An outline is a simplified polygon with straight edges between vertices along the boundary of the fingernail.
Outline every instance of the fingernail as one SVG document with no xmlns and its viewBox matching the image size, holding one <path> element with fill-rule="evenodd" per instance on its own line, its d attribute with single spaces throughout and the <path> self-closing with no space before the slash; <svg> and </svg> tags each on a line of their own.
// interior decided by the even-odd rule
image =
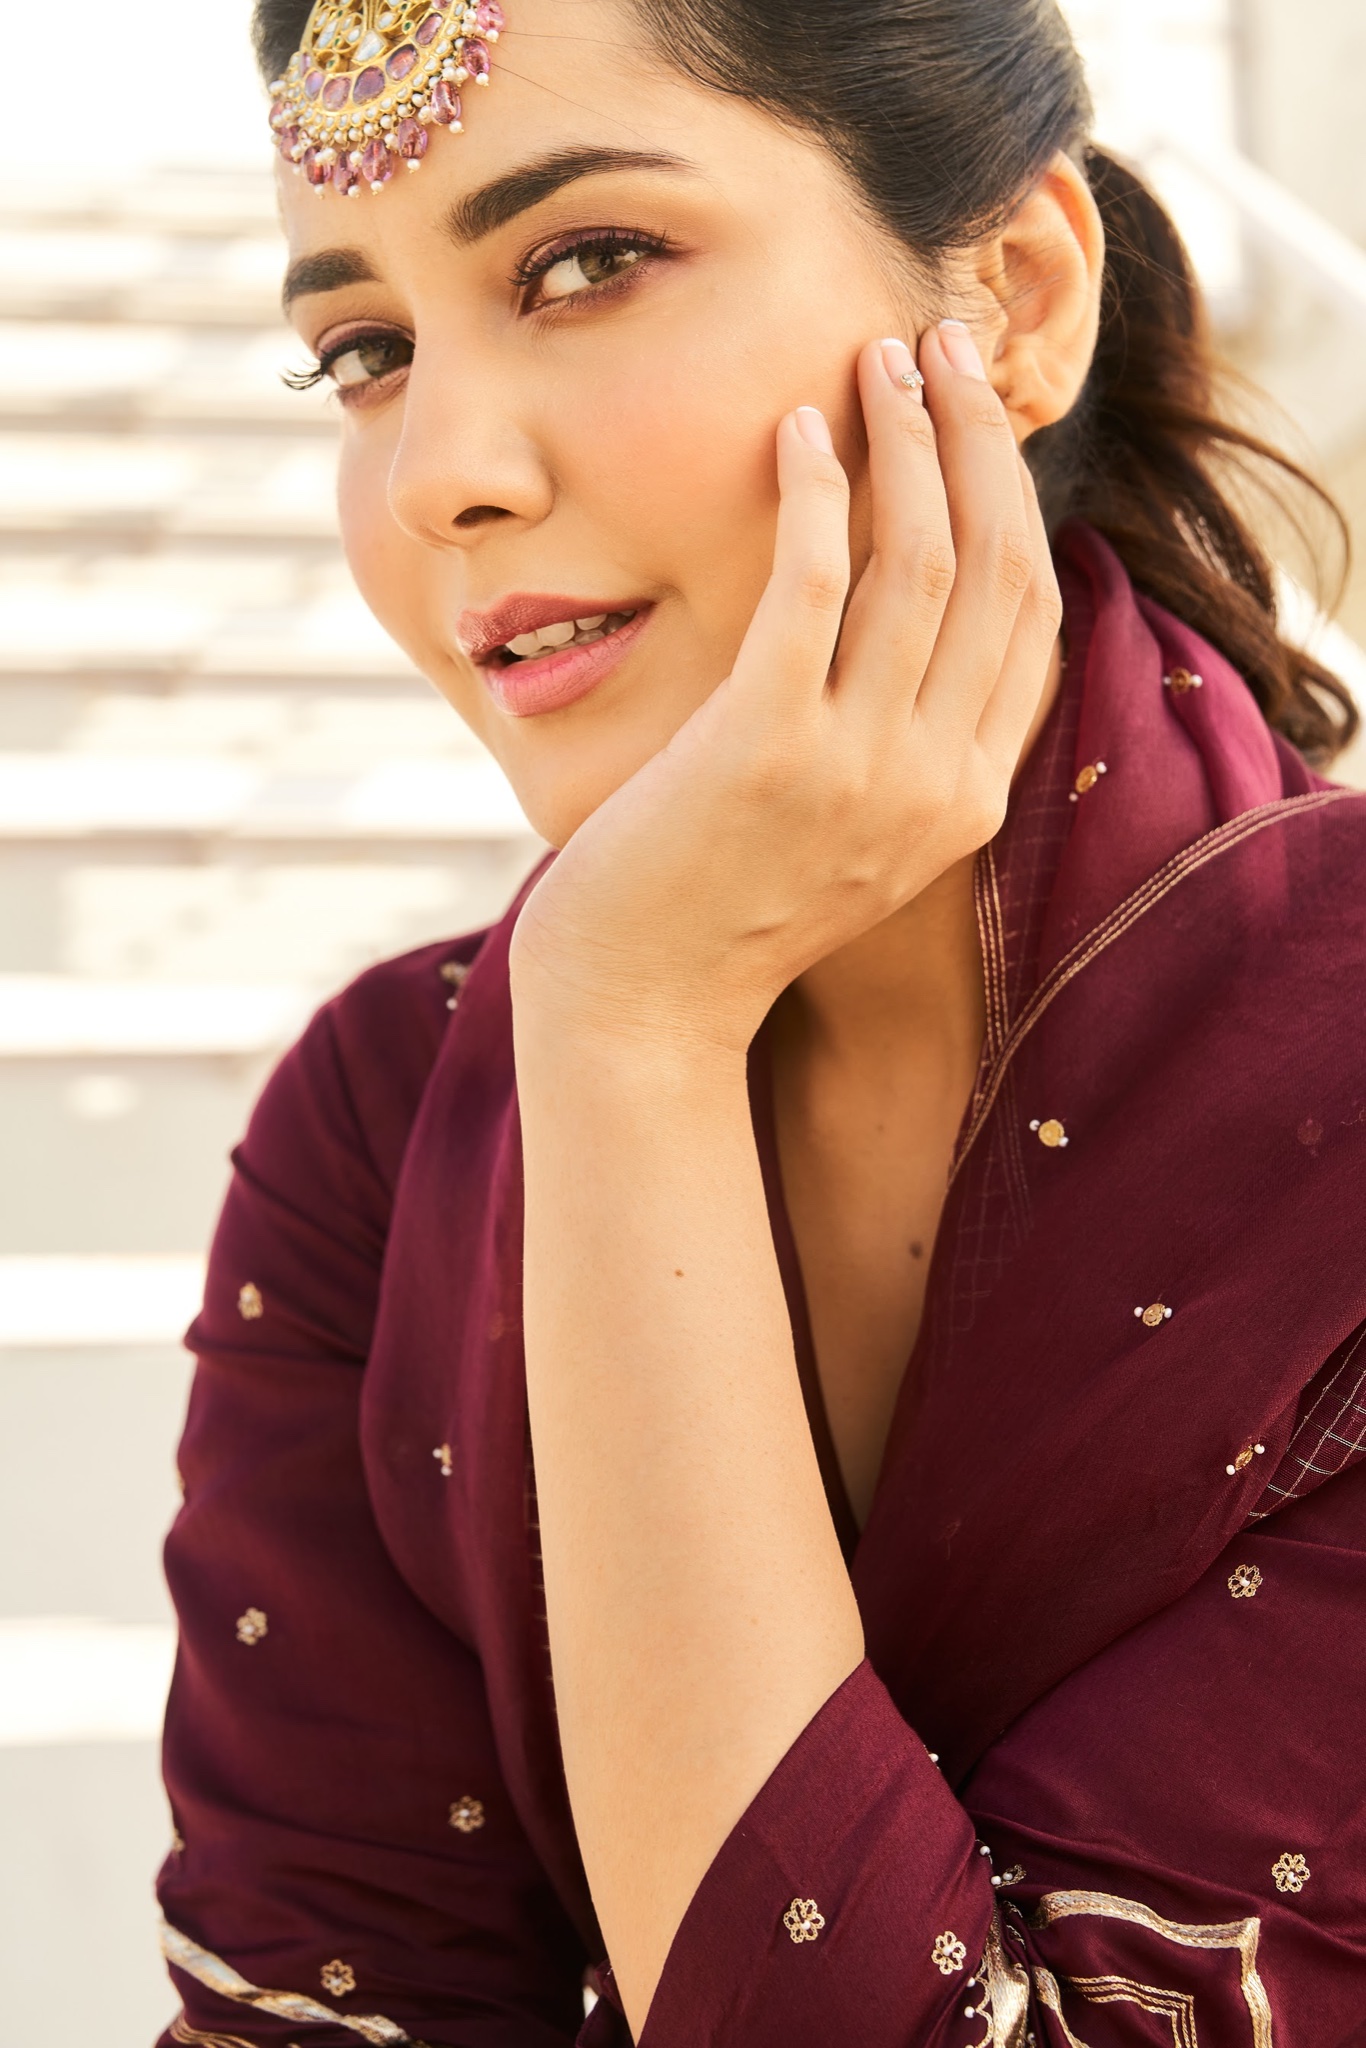
<svg viewBox="0 0 1366 2048">
<path fill-rule="evenodd" d="M 834 454 L 833 442 L 828 424 L 823 414 L 815 407 L 803 406 L 796 409 L 795 417 L 799 432 L 809 445 L 827 454 Z"/>
<path fill-rule="evenodd" d="M 987 381 L 987 374 L 975 341 L 965 324 L 956 320 L 944 320 L 939 325 L 939 332 L 944 351 L 951 365 L 958 371 L 979 381 Z"/>
<path fill-rule="evenodd" d="M 885 368 L 892 383 L 900 390 L 907 390 L 916 395 L 923 389 L 924 381 L 908 345 L 900 339 L 888 338 L 880 343 Z"/>
</svg>

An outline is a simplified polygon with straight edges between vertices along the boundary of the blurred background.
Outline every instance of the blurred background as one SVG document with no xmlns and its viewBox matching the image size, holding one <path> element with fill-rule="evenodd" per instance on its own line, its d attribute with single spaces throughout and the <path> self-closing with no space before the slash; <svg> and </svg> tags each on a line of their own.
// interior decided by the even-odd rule
<svg viewBox="0 0 1366 2048">
<path fill-rule="evenodd" d="M 272 1060 L 317 1000 L 373 958 L 477 924 L 500 910 L 539 850 L 501 777 L 351 594 L 335 540 L 330 478 L 334 427 L 324 399 L 285 392 L 277 370 L 301 357 L 275 311 L 279 268 L 263 111 L 247 48 L 248 0 L 143 0 L 133 32 L 100 34 L 100 99 L 88 117 L 10 92 L 0 256 L 0 1289 L 0 2048 L 146 2048 L 175 2008 L 158 1959 L 150 1881 L 169 1838 L 154 1741 L 173 1649 L 158 1546 L 176 1505 L 173 1459 L 189 1371 L 177 1339 L 193 1310 L 230 1148 Z M 1290 441 L 1334 487 L 1366 534 L 1366 13 L 1358 0 L 1074 0 L 1068 10 L 1090 60 L 1102 139 L 1147 164 L 1189 237 L 1230 355 L 1273 394 Z M 1366 697 L 1366 563 L 1349 584 L 1337 625 L 1315 614 L 1310 566 L 1287 559 L 1286 597 L 1298 630 Z M 20 48 L 32 9 L 0 0 Z M 1366 751 L 1343 770 L 1366 786 Z"/>
</svg>

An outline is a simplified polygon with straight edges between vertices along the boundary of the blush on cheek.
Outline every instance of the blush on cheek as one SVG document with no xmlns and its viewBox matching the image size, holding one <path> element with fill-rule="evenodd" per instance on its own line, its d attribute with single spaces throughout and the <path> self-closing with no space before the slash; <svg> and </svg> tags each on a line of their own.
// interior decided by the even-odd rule
<svg viewBox="0 0 1366 2048">
<path fill-rule="evenodd" d="M 771 569 L 777 506 L 775 430 L 770 400 L 711 373 L 721 366 L 681 354 L 662 376 L 643 375 L 634 367 L 610 380 L 611 401 L 594 409 L 575 478 L 575 492 L 617 557 L 647 564 L 651 582 L 677 590 L 716 663 L 716 680 L 729 670 Z"/>
</svg>

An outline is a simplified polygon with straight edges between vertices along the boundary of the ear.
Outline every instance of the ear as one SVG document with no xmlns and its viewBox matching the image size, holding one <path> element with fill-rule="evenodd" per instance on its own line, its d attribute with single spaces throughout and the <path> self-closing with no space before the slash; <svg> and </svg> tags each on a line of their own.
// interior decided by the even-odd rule
<svg viewBox="0 0 1366 2048">
<path fill-rule="evenodd" d="M 1105 235 L 1098 208 L 1084 174 L 1068 156 L 1059 153 L 999 234 L 974 252 L 977 293 L 988 294 L 994 303 L 982 306 L 996 339 L 988 354 L 990 377 L 1011 416 L 1019 442 L 1065 416 L 1077 400 L 1090 367 L 1098 336 L 1105 260 Z"/>
</svg>

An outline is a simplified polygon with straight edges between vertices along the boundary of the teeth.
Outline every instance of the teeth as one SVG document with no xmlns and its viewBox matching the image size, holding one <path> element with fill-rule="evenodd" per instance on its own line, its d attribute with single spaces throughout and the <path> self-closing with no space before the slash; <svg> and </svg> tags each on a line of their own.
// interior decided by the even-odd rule
<svg viewBox="0 0 1366 2048">
<path fill-rule="evenodd" d="M 524 660 L 571 645 L 590 645 L 614 632 L 636 615 L 633 611 L 595 615 L 575 621 L 558 622 L 511 639 L 506 645 L 509 652 Z"/>
</svg>

